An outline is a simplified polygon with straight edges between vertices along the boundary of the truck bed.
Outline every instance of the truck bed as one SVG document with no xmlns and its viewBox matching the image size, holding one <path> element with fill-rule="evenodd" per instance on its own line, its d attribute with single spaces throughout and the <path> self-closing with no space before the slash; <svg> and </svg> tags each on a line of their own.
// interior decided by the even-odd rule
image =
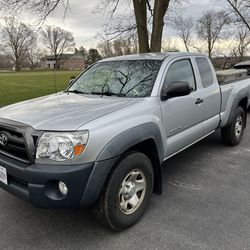
<svg viewBox="0 0 250 250">
<path fill-rule="evenodd" d="M 247 71 L 248 70 L 242 69 L 227 69 L 229 70 L 224 70 L 216 71 L 216 74 L 219 85 L 224 85 L 228 83 L 230 83 L 248 78 Z"/>
<path fill-rule="evenodd" d="M 227 121 L 228 118 L 230 114 L 230 112 L 228 111 L 232 110 L 228 107 L 232 107 L 233 103 L 235 100 L 235 96 L 240 92 L 244 93 L 248 92 L 248 96 L 250 96 L 250 77 L 245 77 L 244 79 L 231 81 L 224 84 L 220 84 L 221 94 L 222 98 L 221 109 L 221 116 L 222 124 L 220 125 L 225 126 L 224 121 Z M 248 103 L 250 103 L 250 99 L 248 99 Z"/>
<path fill-rule="evenodd" d="M 239 81 L 239 79 L 232 80 L 224 82 L 218 82 L 220 86 L 222 86 L 234 83 L 241 83 L 241 81 L 246 80 L 250 81 L 250 76 L 244 76 L 246 77 L 242 77 Z"/>
</svg>

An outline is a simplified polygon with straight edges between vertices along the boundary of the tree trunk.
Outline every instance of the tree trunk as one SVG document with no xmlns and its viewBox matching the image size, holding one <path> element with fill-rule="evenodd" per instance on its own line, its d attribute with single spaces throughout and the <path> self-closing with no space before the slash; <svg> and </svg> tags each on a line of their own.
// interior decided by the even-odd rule
<svg viewBox="0 0 250 250">
<path fill-rule="evenodd" d="M 239 55 L 240 53 L 240 61 L 243 61 L 244 53 L 243 51 L 240 51 Z"/>
<path fill-rule="evenodd" d="M 57 53 L 54 53 L 55 59 L 55 64 L 54 69 L 57 70 L 60 68 L 60 62 L 59 57 Z"/>
<path fill-rule="evenodd" d="M 226 66 L 229 60 L 229 58 L 226 58 L 223 64 L 222 69 L 223 70 L 227 69 L 226 68 Z"/>
<path fill-rule="evenodd" d="M 190 52 L 189 49 L 187 41 L 184 41 L 184 44 L 187 52 Z"/>
<path fill-rule="evenodd" d="M 151 39 L 151 49 L 150 47 L 151 52 L 159 52 L 161 51 L 162 37 L 164 22 L 164 17 L 168 8 L 170 0 L 155 0 L 153 15 L 153 25 Z"/>
<path fill-rule="evenodd" d="M 147 11 L 146 0 L 133 0 L 134 10 L 136 20 L 138 37 L 139 48 L 139 52 L 142 53 L 146 53 L 150 51 L 149 48 L 148 30 L 147 27 Z"/>
<path fill-rule="evenodd" d="M 15 71 L 17 72 L 21 71 L 21 66 L 18 58 L 16 58 L 15 63 Z"/>
<path fill-rule="evenodd" d="M 211 36 L 212 38 L 211 33 L 211 29 L 209 29 L 208 36 L 208 56 L 211 60 L 212 54 L 212 39 Z"/>
<path fill-rule="evenodd" d="M 208 42 L 208 56 L 211 60 L 212 55 L 211 42 Z"/>
<path fill-rule="evenodd" d="M 21 70 L 20 64 L 18 63 L 16 63 L 15 70 L 16 72 L 20 72 Z"/>
</svg>

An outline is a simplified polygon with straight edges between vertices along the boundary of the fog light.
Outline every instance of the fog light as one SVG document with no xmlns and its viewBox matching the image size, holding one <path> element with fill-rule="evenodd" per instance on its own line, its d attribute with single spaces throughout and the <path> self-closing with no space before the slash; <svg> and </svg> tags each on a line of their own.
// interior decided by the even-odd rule
<svg viewBox="0 0 250 250">
<path fill-rule="evenodd" d="M 68 187 L 67 186 L 64 182 L 60 181 L 59 182 L 59 189 L 62 194 L 65 195 L 68 193 Z"/>
</svg>

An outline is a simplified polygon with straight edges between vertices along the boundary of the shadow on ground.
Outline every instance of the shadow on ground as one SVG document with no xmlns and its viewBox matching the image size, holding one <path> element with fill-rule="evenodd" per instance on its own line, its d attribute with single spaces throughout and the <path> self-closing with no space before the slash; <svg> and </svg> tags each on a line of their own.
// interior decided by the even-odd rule
<svg viewBox="0 0 250 250">
<path fill-rule="evenodd" d="M 34 208 L 28 204 L 1 190 L 0 195 L 0 249 L 7 249 L 46 249 L 130 249 L 221 249 L 242 249 L 250 245 L 250 213 L 249 209 L 250 205 L 249 195 L 250 185 L 249 181 L 250 175 L 249 162 L 250 158 L 248 150 L 250 145 L 250 132 L 247 133 L 241 145 L 235 148 L 226 147 L 220 143 L 219 131 L 165 162 L 163 172 L 163 196 L 154 195 L 148 211 L 139 223 L 127 231 L 120 233 L 112 233 L 100 226 L 92 217 L 89 209 L 46 210 Z"/>
</svg>

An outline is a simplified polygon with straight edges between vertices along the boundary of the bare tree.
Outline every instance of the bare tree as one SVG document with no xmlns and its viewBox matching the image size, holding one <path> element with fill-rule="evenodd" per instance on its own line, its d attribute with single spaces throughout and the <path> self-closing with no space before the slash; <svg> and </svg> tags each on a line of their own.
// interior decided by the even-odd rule
<svg viewBox="0 0 250 250">
<path fill-rule="evenodd" d="M 42 32 L 42 37 L 45 44 L 50 51 L 53 55 L 55 59 L 55 68 L 60 68 L 60 64 L 61 58 L 63 53 L 68 51 L 74 48 L 75 44 L 74 39 L 71 33 L 62 29 L 58 27 L 46 26 L 44 30 Z"/>
<path fill-rule="evenodd" d="M 196 32 L 199 39 L 206 42 L 207 46 L 207 51 L 209 58 L 211 58 L 215 43 L 222 38 L 222 30 L 226 24 L 229 24 L 229 18 L 227 14 L 223 11 L 215 12 L 217 11 L 211 10 L 206 12 L 205 12 L 201 18 L 197 20 Z"/>
<path fill-rule="evenodd" d="M 221 47 L 216 48 L 216 54 L 218 58 L 214 58 L 213 61 L 214 66 L 219 69 L 225 69 L 232 66 L 232 64 L 235 64 L 235 59 L 236 59 L 238 55 L 237 48 L 238 45 L 236 40 L 232 40 L 230 43 Z"/>
<path fill-rule="evenodd" d="M 228 67 L 230 67 L 237 63 L 242 61 L 247 54 L 249 50 L 250 44 L 250 33 L 248 29 L 245 25 L 241 23 L 239 26 L 239 24 L 235 25 L 231 31 L 230 38 L 227 42 L 226 44 L 222 42 L 221 46 L 217 46 L 215 49 L 216 54 L 218 58 L 214 59 L 214 63 L 218 65 L 216 67 L 224 69 Z"/>
<path fill-rule="evenodd" d="M 169 0 L 133 0 L 132 10 L 134 13 L 134 18 L 130 19 L 133 21 L 130 26 L 125 26 L 125 29 L 119 29 L 119 32 L 115 38 L 121 35 L 128 30 L 130 31 L 136 28 L 138 40 L 139 48 L 139 52 L 157 52 L 161 50 L 163 28 L 166 22 L 170 27 L 171 19 L 167 14 L 171 11 L 177 9 L 176 6 L 181 6 L 179 4 L 188 0 L 177 0 L 173 1 Z M 102 9 L 108 9 L 110 16 L 108 20 L 113 19 L 114 14 L 120 5 L 122 6 L 121 8 L 125 9 L 122 4 L 126 3 L 130 3 L 132 1 L 118 0 L 99 0 L 102 7 Z M 116 30 L 116 25 L 112 22 L 112 30 Z M 171 8 L 173 6 L 176 8 Z"/>
<path fill-rule="evenodd" d="M 250 29 L 250 18 L 249 14 L 250 6 L 250 1 L 248 0 L 225 0 L 229 5 L 230 7 L 236 15 L 241 21 L 241 22 L 245 24 L 249 31 Z"/>
<path fill-rule="evenodd" d="M 150 49 L 152 52 L 156 52 L 161 50 L 162 35 L 163 31 L 164 21 L 164 17 L 166 13 L 169 6 L 170 0 L 155 0 L 153 11 L 153 25 L 151 39 L 151 49 Z"/>
<path fill-rule="evenodd" d="M 63 6 L 64 8 L 64 17 L 69 7 L 69 0 L 0 0 L 0 4 L 1 8 L 0 12 L 3 11 L 19 12 L 24 10 L 25 11 L 29 10 L 31 12 L 40 20 L 38 21 L 43 21 L 51 14 L 55 11 L 55 9 L 59 7 L 59 5 Z"/>
<path fill-rule="evenodd" d="M 240 61 L 242 61 L 247 52 L 248 52 L 250 43 L 250 32 L 247 27 L 241 27 L 243 26 L 239 27 L 238 27 L 236 36 L 237 46 L 237 50 L 239 57 Z"/>
<path fill-rule="evenodd" d="M 137 39 L 131 38 L 129 39 L 123 39 L 120 41 L 124 56 L 125 55 L 131 54 L 138 53 L 138 43 Z"/>
<path fill-rule="evenodd" d="M 163 31 L 164 21 L 164 17 L 169 6 L 170 0 L 133 0 L 133 7 L 136 23 L 138 38 L 139 48 L 140 52 L 159 51 L 161 50 L 162 35 Z M 9 7 L 15 9 L 22 8 L 29 9 L 43 15 L 43 20 L 49 15 L 57 8 L 59 4 L 64 4 L 66 13 L 69 5 L 69 0 L 36 0 L 38 1 L 30 0 L 0 0 L 1 7 Z M 121 0 L 107 0 L 105 4 L 107 7 L 109 4 L 113 4 L 112 13 L 115 12 Z M 150 40 L 148 35 L 149 25 L 147 17 L 148 13 L 147 9 L 151 13 L 152 23 L 152 28 Z"/>
<path fill-rule="evenodd" d="M 178 35 L 182 40 L 185 46 L 187 52 L 191 51 L 190 50 L 189 47 L 191 43 L 192 33 L 194 29 L 194 23 L 192 18 L 191 17 L 189 18 L 178 17 L 173 23 L 172 27 L 176 30 Z"/>
<path fill-rule="evenodd" d="M 133 8 L 137 32 L 138 38 L 139 50 L 141 53 L 146 52 L 156 52 L 161 50 L 162 37 L 164 22 L 164 17 L 166 13 L 169 6 L 170 0 L 133 0 Z M 110 5 L 106 5 L 109 6 L 113 4 L 111 13 L 113 15 L 117 8 L 119 4 L 120 0 L 112 1 L 114 0 L 109 0 Z M 151 23 L 148 21 L 148 13 L 151 13 L 149 18 L 153 21 Z M 150 33 L 151 35 L 149 38 L 149 33 L 150 25 L 152 28 Z"/>
<path fill-rule="evenodd" d="M 103 57 L 108 57 L 126 55 L 138 52 L 137 51 L 137 45 L 136 41 L 134 41 L 131 39 L 119 38 L 112 41 L 108 41 L 100 42 L 98 45 L 98 47 Z"/>
<path fill-rule="evenodd" d="M 179 51 L 179 49 L 177 47 L 177 41 L 175 39 L 167 38 L 169 39 L 164 39 L 162 43 L 162 51 L 164 52 L 175 51 Z"/>
<path fill-rule="evenodd" d="M 102 56 L 105 58 L 114 56 L 112 45 L 112 42 L 108 41 L 103 41 L 105 42 L 100 42 L 97 47 L 98 47 L 99 50 Z"/>
<path fill-rule="evenodd" d="M 148 52 L 150 51 L 149 42 L 148 32 L 147 23 L 147 0 L 143 0 L 139 1 L 137 0 L 133 0 L 134 10 L 135 17 L 138 36 L 139 46 L 140 52 Z"/>
<path fill-rule="evenodd" d="M 87 60 L 88 52 L 82 45 L 79 49 L 75 48 L 75 54 L 79 54 L 82 55 L 82 56 L 86 62 Z"/>
<path fill-rule="evenodd" d="M 177 13 L 181 12 L 181 7 L 183 2 L 188 2 L 188 0 L 177 0 L 173 1 L 169 0 L 168 1 L 164 0 L 134 0 L 132 7 L 131 4 L 132 1 L 120 0 L 99 0 L 99 8 L 98 12 L 103 12 L 104 10 L 107 17 L 108 15 L 108 20 L 113 22 L 107 22 L 108 29 L 105 29 L 105 33 L 110 39 L 108 40 L 116 39 L 119 37 L 124 37 L 124 33 L 127 38 L 129 34 L 135 34 L 136 30 L 137 39 L 139 46 L 139 52 L 155 52 L 161 50 L 163 28 L 166 23 L 170 26 L 173 18 Z M 114 15 L 118 8 L 122 9 L 125 14 L 121 17 L 120 10 L 118 14 L 119 18 Z M 133 16 L 129 15 L 130 11 L 135 14 Z"/>
<path fill-rule="evenodd" d="M 37 32 L 36 34 L 35 32 L 33 36 L 31 36 L 29 46 L 27 46 L 26 51 L 26 57 L 24 61 L 26 66 L 31 67 L 29 68 L 33 70 L 36 66 L 37 68 L 40 61 L 41 56 L 42 58 L 42 54 L 37 42 L 38 38 Z"/>
<path fill-rule="evenodd" d="M 113 45 L 114 53 L 115 56 L 123 55 L 125 54 L 122 46 L 122 41 L 121 39 L 117 39 L 113 41 Z"/>
<path fill-rule="evenodd" d="M 21 69 L 22 64 L 26 58 L 28 49 L 32 44 L 36 38 L 36 34 L 35 33 L 30 27 L 23 23 L 17 21 L 13 18 L 7 18 L 9 19 L 5 19 L 5 24 L 2 29 L 2 34 L 4 43 L 11 51 L 11 52 L 15 66 L 16 71 L 20 71 Z"/>
<path fill-rule="evenodd" d="M 29 66 L 30 64 L 30 69 L 32 69 L 32 70 L 38 67 L 40 62 L 40 60 L 44 55 L 40 49 L 38 47 L 36 43 L 34 43 L 33 47 L 32 45 L 28 48 L 27 53 L 27 59 Z"/>
<path fill-rule="evenodd" d="M 114 40 L 118 38 L 131 39 L 136 36 L 136 25 L 133 14 L 127 14 L 128 13 L 121 15 L 121 14 L 117 17 L 112 17 L 112 22 L 108 21 L 103 25 L 103 30 L 102 32 L 97 34 L 97 38 L 101 38 L 101 40 L 108 41 L 108 42 Z M 107 15 L 109 14 L 104 13 Z"/>
</svg>

